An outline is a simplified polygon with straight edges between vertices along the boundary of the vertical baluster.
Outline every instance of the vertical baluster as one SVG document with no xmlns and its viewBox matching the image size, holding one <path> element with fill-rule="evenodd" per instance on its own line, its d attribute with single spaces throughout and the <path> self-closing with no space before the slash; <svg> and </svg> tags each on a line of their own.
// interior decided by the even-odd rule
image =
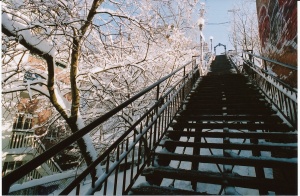
<svg viewBox="0 0 300 196">
<path fill-rule="evenodd" d="M 138 148 L 138 153 L 137 157 L 138 155 L 137 160 L 137 171 L 139 171 L 140 163 L 141 158 L 140 160 L 141 154 L 141 149 L 142 141 L 140 138 L 138 145 L 139 145 Z"/>
<path fill-rule="evenodd" d="M 78 185 L 76 187 L 76 195 L 80 195 L 80 183 L 78 183 Z"/>
<path fill-rule="evenodd" d="M 20 144 L 19 147 L 22 148 L 23 147 L 27 147 L 23 144 L 24 142 L 24 138 L 27 136 L 25 134 L 27 133 L 24 134 L 23 132 L 20 140 Z"/>
<path fill-rule="evenodd" d="M 19 148 L 20 142 L 22 135 L 22 134 L 20 131 L 17 136 L 17 140 L 16 143 L 15 148 Z"/>
<path fill-rule="evenodd" d="M 119 167 L 120 164 L 119 163 L 115 170 L 115 174 L 114 187 L 113 195 L 116 195 L 118 185 L 118 181 Z M 120 148 L 119 144 L 117 147 L 117 149 L 116 162 L 119 162 Z"/>
<path fill-rule="evenodd" d="M 278 90 L 279 100 L 280 104 L 279 107 L 281 111 L 283 111 L 284 103 L 283 96 L 282 98 L 283 93 L 279 91 Z"/>
<path fill-rule="evenodd" d="M 288 115 L 291 121 L 294 122 L 293 119 L 294 113 L 293 115 L 292 101 L 291 99 L 286 100 L 288 101 L 288 104 L 289 108 L 288 106 L 289 110 L 289 115 Z"/>
<path fill-rule="evenodd" d="M 153 130 L 153 124 L 150 129 L 149 136 L 149 145 L 148 143 L 149 147 L 149 150 L 153 149 L 152 148 L 152 144 Z M 149 115 L 151 116 L 151 122 L 153 122 L 153 115 L 152 110 Z"/>
<path fill-rule="evenodd" d="M 143 122 L 141 122 L 140 125 L 140 134 L 142 134 L 143 126 Z"/>
<path fill-rule="evenodd" d="M 166 114 L 165 110 L 166 111 L 165 109 L 162 113 L 162 121 L 161 130 L 161 134 L 164 130 L 165 126 L 165 117 L 166 119 L 165 112 Z"/>
<path fill-rule="evenodd" d="M 157 136 L 157 142 L 159 140 L 162 126 L 161 123 L 162 123 L 162 119 L 160 118 L 162 118 L 162 114 L 161 114 L 158 119 L 159 123 L 158 121 L 158 136 L 157 134 L 158 138 Z"/>
<path fill-rule="evenodd" d="M 151 161 L 151 154 L 153 139 L 153 126 L 151 126 L 149 134 L 149 138 L 148 147 L 149 151 L 147 151 L 146 159 L 148 157 L 149 157 L 149 161 L 148 159 L 146 160 L 147 164 L 147 166 L 150 166 L 151 162 L 150 159 Z M 152 119 L 151 122 L 153 119 L 153 117 L 150 118 Z"/>
<path fill-rule="evenodd" d="M 294 126 L 297 126 L 297 103 L 293 101 L 292 100 L 292 104 L 293 108 L 292 106 L 293 110 L 293 121 L 292 121 Z"/>
<path fill-rule="evenodd" d="M 109 165 L 110 160 L 110 156 L 108 153 L 106 163 L 106 174 L 108 174 L 109 167 L 110 163 Z M 102 194 L 107 195 L 107 187 L 108 179 L 106 179 L 104 185 L 104 193 Z"/>
<path fill-rule="evenodd" d="M 286 110 L 286 115 L 289 119 L 290 117 L 290 112 L 289 103 L 289 99 L 285 94 L 284 98 L 285 96 Z"/>
<path fill-rule="evenodd" d="M 184 85 L 185 81 L 185 68 L 184 66 L 183 73 L 183 89 L 185 88 L 185 83 Z M 184 90 L 182 92 L 182 96 L 184 100 L 185 93 Z"/>
<path fill-rule="evenodd" d="M 13 147 L 13 143 L 15 138 L 15 131 L 13 131 L 12 134 L 11 138 L 9 142 L 9 148 L 11 149 Z"/>
<path fill-rule="evenodd" d="M 128 155 L 128 153 L 125 158 L 124 175 L 123 173 L 123 186 L 122 193 L 124 193 L 126 189 L 126 183 L 127 179 L 126 181 L 127 168 L 128 160 L 127 162 Z M 125 149 L 127 153 L 128 149 L 129 141 L 127 137 L 126 142 L 126 149 Z"/>
<path fill-rule="evenodd" d="M 133 142 L 137 141 L 136 140 L 136 132 L 134 132 L 133 135 Z"/>
<path fill-rule="evenodd" d="M 131 166 L 131 170 L 130 181 L 133 179 L 134 165 L 135 165 L 134 161 L 135 163 L 135 147 L 134 145 L 131 152 L 132 152 Z"/>
</svg>

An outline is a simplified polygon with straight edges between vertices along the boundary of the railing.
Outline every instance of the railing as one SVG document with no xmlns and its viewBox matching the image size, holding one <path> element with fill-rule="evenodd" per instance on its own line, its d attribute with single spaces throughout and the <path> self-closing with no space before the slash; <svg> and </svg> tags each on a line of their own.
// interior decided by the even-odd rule
<svg viewBox="0 0 300 196">
<path fill-rule="evenodd" d="M 205 53 L 203 61 L 200 60 L 201 55 L 193 56 L 194 59 L 199 59 L 199 63 L 197 63 L 201 66 L 199 68 L 200 74 L 200 76 L 204 76 L 207 75 L 208 71 L 210 70 L 210 66 L 215 57 L 216 56 L 212 53 L 210 52 L 206 52 L 208 53 Z"/>
<path fill-rule="evenodd" d="M 16 130 L 18 129 L 14 130 L 13 129 L 12 134 L 10 139 L 9 148 L 10 149 L 20 148 L 27 147 L 32 147 L 32 146 L 34 142 L 34 132 L 31 130 Z"/>
<path fill-rule="evenodd" d="M 293 66 L 284 64 L 276 61 L 247 52 L 244 53 L 249 56 L 244 58 L 243 70 L 256 85 L 261 89 L 264 94 L 270 101 L 293 128 L 297 129 L 297 90 L 293 88 L 276 77 L 270 74 L 263 68 L 258 67 L 254 62 L 254 58 L 258 58 L 264 60 L 262 61 L 267 61 L 293 70 L 297 70 L 297 68 Z"/>
<path fill-rule="evenodd" d="M 58 189 L 60 190 L 65 188 L 71 181 L 75 179 L 76 174 L 75 171 L 69 171 L 69 172 L 54 174 L 49 176 L 45 176 L 39 179 L 34 179 L 28 182 L 26 182 L 22 184 L 14 184 L 10 189 L 9 195 L 47 195 Z"/>
<path fill-rule="evenodd" d="M 46 164 L 50 169 L 52 173 L 58 173 L 62 172 L 61 168 L 59 166 L 53 159 L 52 157 L 51 159 L 50 159 L 45 162 Z M 40 138 L 36 138 L 34 145 L 35 148 L 38 154 L 41 154 L 46 151 L 46 148 L 45 147 L 39 139 Z"/>
<path fill-rule="evenodd" d="M 32 156 L 37 156 L 41 154 L 46 150 L 44 146 L 40 141 L 39 139 L 34 137 L 34 131 L 30 129 L 26 130 L 22 130 L 14 129 L 11 136 L 9 145 L 9 149 L 14 149 L 16 150 L 22 148 L 27 148 L 30 150 L 28 151 L 22 151 L 23 155 L 29 153 L 31 157 Z M 49 168 L 49 170 L 52 174 L 62 172 L 62 171 L 56 162 L 55 162 L 52 158 L 48 160 L 41 166 L 45 169 L 46 173 Z M 36 179 L 43 176 L 37 170 L 33 170 L 33 171 L 24 176 L 23 178 L 18 180 L 17 183 L 23 183 L 29 181 L 33 179 Z"/>
<path fill-rule="evenodd" d="M 159 143 L 180 107 L 182 102 L 189 93 L 199 76 L 199 70 L 196 64 L 196 60 L 194 59 L 177 70 L 166 76 L 134 96 L 109 112 L 94 121 L 85 127 L 51 148 L 32 160 L 12 172 L 6 176 L 2 178 L 3 188 L 3 194 L 7 194 L 11 185 L 19 179 L 45 162 L 62 150 L 72 144 L 107 120 L 119 113 L 130 104 L 139 99 L 143 98 L 144 95 L 155 96 L 155 103 L 129 128 L 103 153 L 66 187 L 60 194 L 64 195 L 69 193 L 76 188 L 76 192 L 72 192 L 72 194 L 79 194 L 90 195 L 99 190 L 103 194 L 127 194 L 143 169 L 146 165 L 150 165 L 151 158 L 153 151 Z M 100 165 L 105 165 L 105 171 L 96 181 L 95 177 L 91 179 L 90 188 L 84 193 L 80 192 L 81 184 L 94 169 Z M 167 92 L 162 93 L 160 87 L 165 84 L 162 83 L 174 77 L 181 77 L 171 86 Z"/>
</svg>

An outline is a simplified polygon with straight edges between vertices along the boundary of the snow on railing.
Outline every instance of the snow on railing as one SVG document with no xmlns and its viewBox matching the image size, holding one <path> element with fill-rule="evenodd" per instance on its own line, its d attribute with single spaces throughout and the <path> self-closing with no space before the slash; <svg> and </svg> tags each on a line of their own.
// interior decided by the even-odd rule
<svg viewBox="0 0 300 196">
<path fill-rule="evenodd" d="M 215 59 L 215 55 L 213 53 L 210 52 L 206 53 L 205 53 L 204 57 L 205 56 L 203 60 L 201 62 L 200 55 L 196 56 L 193 56 L 194 59 L 197 59 L 198 57 L 198 62 L 199 63 L 195 63 L 199 66 L 200 76 L 205 76 L 209 72 L 212 61 Z M 197 62 L 197 60 L 195 61 Z"/>
<path fill-rule="evenodd" d="M 281 66 L 285 64 L 278 62 L 246 52 L 248 54 L 248 58 L 244 58 L 243 72 L 247 74 L 252 81 L 261 89 L 264 94 L 278 111 L 280 114 L 280 116 L 283 116 L 285 121 L 287 121 L 293 128 L 297 129 L 297 89 L 293 88 L 265 70 L 261 68 L 254 64 L 253 57 L 259 58 L 281 65 Z M 291 66 L 287 65 L 285 67 L 289 68 Z M 298 69 L 293 67 L 293 71 Z"/>
<path fill-rule="evenodd" d="M 55 190 L 58 189 L 62 189 L 66 187 L 70 182 L 70 181 L 74 180 L 76 175 L 76 171 L 68 171 L 62 173 L 54 174 L 47 176 L 45 176 L 39 179 L 34 179 L 29 181 L 22 184 L 15 184 L 11 186 L 9 194 L 12 195 L 46 195 L 51 193 Z"/>
<path fill-rule="evenodd" d="M 3 194 L 7 194 L 12 184 L 24 176 L 50 159 L 62 150 L 71 145 L 80 138 L 98 128 L 103 123 L 129 106 L 135 101 L 144 96 L 152 96 L 156 100 L 152 106 L 139 118 L 113 143 L 91 164 L 74 179 L 60 194 L 80 194 L 84 195 L 93 193 L 100 190 L 107 195 L 107 186 L 112 186 L 108 188 L 113 191 L 114 196 L 117 193 L 127 194 L 142 171 L 145 166 L 151 164 L 152 151 L 157 146 L 176 115 L 182 103 L 191 90 L 200 75 L 198 67 L 195 59 L 194 59 L 173 72 L 154 83 L 115 108 L 94 121 L 82 129 L 74 133 L 70 136 L 27 163 L 2 178 L 3 186 Z M 88 188 L 82 186 L 83 181 L 100 165 L 105 166 L 104 173 L 100 176 L 91 176 L 91 183 Z M 162 90 L 168 80 L 175 75 L 177 79 L 167 91 Z M 114 183 L 109 183 L 113 179 Z"/>
</svg>

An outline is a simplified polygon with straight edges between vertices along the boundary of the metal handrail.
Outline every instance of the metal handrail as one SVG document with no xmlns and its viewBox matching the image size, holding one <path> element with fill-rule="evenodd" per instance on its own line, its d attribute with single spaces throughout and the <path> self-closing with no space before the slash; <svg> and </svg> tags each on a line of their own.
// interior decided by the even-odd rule
<svg viewBox="0 0 300 196">
<path fill-rule="evenodd" d="M 194 59 L 179 68 L 168 75 L 162 78 L 153 84 L 143 90 L 118 106 L 97 119 L 86 126 L 80 130 L 74 133 L 59 143 L 55 145 L 32 160 L 23 165 L 2 178 L 2 194 L 8 194 L 10 186 L 15 182 L 48 160 L 60 151 L 78 140 L 95 128 L 123 109 L 124 108 L 156 87 L 159 89 L 160 84 L 174 75 L 180 71 L 183 71 L 184 74 L 183 79 L 187 78 L 189 73 L 185 74 L 186 70 L 185 70 L 187 66 L 191 64 L 194 65 Z M 116 148 L 116 142 L 113 144 Z M 195 71 L 193 66 L 192 71 Z M 117 140 L 117 141 L 121 141 L 121 139 Z M 103 157 L 102 155 L 98 158 Z M 157 91 L 159 94 L 159 90 Z M 89 165 L 92 166 L 93 164 Z"/>
<path fill-rule="evenodd" d="M 258 66 L 253 63 L 254 62 L 249 61 L 245 61 L 243 62 L 248 63 L 256 69 L 257 69 L 269 77 L 270 77 L 278 82 L 290 91 L 295 92 L 297 92 L 297 89 L 294 88 L 277 77 L 271 74 L 265 70 Z"/>
<path fill-rule="evenodd" d="M 279 79 L 275 77 L 263 69 L 254 64 L 250 59 L 244 59 L 243 70 L 256 85 L 261 89 L 263 93 L 270 101 L 289 124 L 296 130 L 297 128 L 297 123 L 298 117 L 297 112 L 297 89 L 293 88 Z"/>
<path fill-rule="evenodd" d="M 289 64 L 279 62 L 268 58 L 257 55 L 250 52 L 248 52 L 244 51 L 243 53 L 250 55 L 254 57 L 259 58 L 266 61 L 282 66 L 293 70 L 297 70 L 297 67 Z"/>
</svg>

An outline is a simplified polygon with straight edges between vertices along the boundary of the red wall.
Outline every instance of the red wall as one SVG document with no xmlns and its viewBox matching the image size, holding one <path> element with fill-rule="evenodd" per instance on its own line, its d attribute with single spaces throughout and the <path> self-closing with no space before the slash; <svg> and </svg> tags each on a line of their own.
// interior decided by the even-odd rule
<svg viewBox="0 0 300 196">
<path fill-rule="evenodd" d="M 257 4 L 258 21 L 259 25 L 259 31 L 262 49 L 262 55 L 280 62 L 285 63 L 292 65 L 297 66 L 297 0 L 256 0 Z M 273 67 L 273 71 L 284 80 L 288 83 L 294 87 L 296 87 L 297 83 L 297 75 L 296 71 L 291 72 L 291 70 L 282 68 L 278 66 L 270 65 L 269 66 Z"/>
</svg>

